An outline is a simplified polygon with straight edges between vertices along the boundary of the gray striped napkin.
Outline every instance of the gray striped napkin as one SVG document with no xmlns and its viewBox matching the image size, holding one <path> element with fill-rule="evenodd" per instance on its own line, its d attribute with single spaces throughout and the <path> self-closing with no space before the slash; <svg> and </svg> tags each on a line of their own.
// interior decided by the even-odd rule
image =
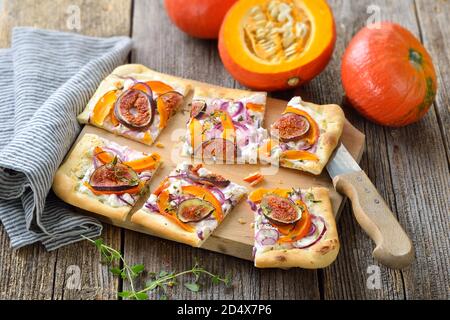
<svg viewBox="0 0 450 320">
<path fill-rule="evenodd" d="M 20 27 L 13 30 L 11 49 L 0 49 L 0 219 L 10 238 L 12 248 L 18 248 L 39 241 L 49 250 L 80 240 L 82 235 L 90 237 L 100 235 L 102 228 L 101 224 L 93 218 L 76 214 L 50 191 L 55 172 L 80 131 L 76 117 L 83 109 L 103 78 L 116 67 L 124 62 L 131 48 L 131 41 L 128 37 L 96 38 L 74 34 Z"/>
</svg>

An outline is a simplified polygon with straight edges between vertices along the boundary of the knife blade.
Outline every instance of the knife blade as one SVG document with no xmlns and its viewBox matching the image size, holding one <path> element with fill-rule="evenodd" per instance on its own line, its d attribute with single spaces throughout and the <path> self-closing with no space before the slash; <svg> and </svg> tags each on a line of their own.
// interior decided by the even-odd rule
<svg viewBox="0 0 450 320">
<path fill-rule="evenodd" d="M 376 246 L 372 254 L 375 259 L 381 263 L 391 268 L 400 269 L 405 267 L 412 263 L 414 259 L 414 249 L 411 241 L 384 200 L 368 177 L 353 158 L 343 144 L 340 144 L 331 157 L 326 167 L 335 188 L 338 192 L 345 195 L 351 200 L 353 212 L 357 221 L 364 230 L 375 243 Z"/>
</svg>

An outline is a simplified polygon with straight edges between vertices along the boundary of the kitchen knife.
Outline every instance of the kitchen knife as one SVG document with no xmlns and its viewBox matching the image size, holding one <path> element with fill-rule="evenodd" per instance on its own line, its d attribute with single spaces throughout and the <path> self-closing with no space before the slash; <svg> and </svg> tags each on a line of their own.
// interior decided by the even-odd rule
<svg viewBox="0 0 450 320">
<path fill-rule="evenodd" d="M 400 225 L 396 218 L 365 173 L 359 166 L 347 150 L 341 143 L 335 151 L 327 165 L 327 170 L 333 181 L 333 185 L 338 192 L 347 196 L 351 201 L 354 214 L 358 222 L 371 239 L 375 242 L 376 246 L 373 252 L 373 257 L 381 263 L 391 268 L 398 269 L 408 266 L 414 260 L 414 251 L 411 240 Z"/>
</svg>

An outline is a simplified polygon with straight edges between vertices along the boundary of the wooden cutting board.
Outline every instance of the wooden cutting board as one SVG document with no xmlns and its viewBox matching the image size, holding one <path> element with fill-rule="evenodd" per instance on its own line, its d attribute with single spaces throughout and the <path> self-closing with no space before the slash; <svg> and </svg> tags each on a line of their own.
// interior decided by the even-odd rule
<svg viewBox="0 0 450 320">
<path fill-rule="evenodd" d="M 325 169 L 321 176 L 316 176 L 295 170 L 283 168 L 269 168 L 268 166 L 244 164 L 237 165 L 215 164 L 205 164 L 206 168 L 218 173 L 237 183 L 246 186 L 250 191 L 254 189 L 242 180 L 248 173 L 260 170 L 265 173 L 265 181 L 257 186 L 271 188 L 289 188 L 293 187 L 308 188 L 312 186 L 323 186 L 330 189 L 330 195 L 336 218 L 342 209 L 345 199 L 335 191 L 330 178 Z M 158 140 L 164 147 L 149 146 L 121 137 L 116 136 L 106 131 L 89 125 L 85 126 L 79 136 L 78 141 L 85 133 L 94 133 L 105 138 L 141 151 L 150 152 L 158 152 L 162 157 L 164 164 L 155 176 L 150 185 L 151 190 L 181 162 L 190 160 L 180 156 L 181 145 L 180 138 L 186 135 L 186 125 L 189 115 L 188 109 L 185 105 L 183 111 L 178 113 L 169 123 Z M 203 249 L 214 251 L 244 259 L 252 260 L 253 234 L 252 224 L 253 220 L 253 214 L 246 201 L 241 201 L 202 246 Z M 341 140 L 357 161 L 361 159 L 364 147 L 365 136 L 346 120 Z M 104 222 L 136 231 L 151 234 L 141 227 L 133 224 L 129 221 L 135 210 L 121 220 L 113 220 L 107 217 L 80 210 L 99 219 Z M 286 101 L 268 98 L 267 105 L 265 123 L 270 124 L 278 118 L 286 106 Z M 191 97 L 187 97 L 188 102 Z M 138 205 L 142 204 L 143 200 Z"/>
</svg>

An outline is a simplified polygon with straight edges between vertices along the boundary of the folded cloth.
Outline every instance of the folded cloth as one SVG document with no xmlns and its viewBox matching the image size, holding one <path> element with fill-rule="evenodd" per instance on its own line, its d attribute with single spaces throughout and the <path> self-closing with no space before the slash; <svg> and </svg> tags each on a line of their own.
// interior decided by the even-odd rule
<svg viewBox="0 0 450 320">
<path fill-rule="evenodd" d="M 98 221 L 90 217 L 77 214 L 54 195 L 51 190 L 54 174 L 79 133 L 80 129 L 76 117 L 83 109 L 103 78 L 126 60 L 131 48 L 131 40 L 127 37 L 97 38 L 68 33 L 22 27 L 13 29 L 11 49 L 0 49 L 0 219 L 10 238 L 12 248 L 18 248 L 36 242 L 42 242 L 48 251 L 81 240 L 81 236 L 92 237 L 101 234 L 102 226 Z"/>
</svg>

